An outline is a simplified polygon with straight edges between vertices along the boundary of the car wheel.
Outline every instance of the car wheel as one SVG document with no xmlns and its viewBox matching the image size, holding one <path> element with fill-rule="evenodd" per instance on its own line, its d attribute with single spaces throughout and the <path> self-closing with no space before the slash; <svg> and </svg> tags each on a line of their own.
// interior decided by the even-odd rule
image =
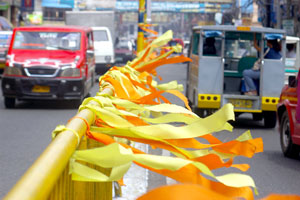
<svg viewBox="0 0 300 200">
<path fill-rule="evenodd" d="M 4 103 L 6 108 L 14 108 L 15 106 L 15 102 L 16 102 L 15 98 L 5 97 L 4 99 Z"/>
<path fill-rule="evenodd" d="M 256 121 L 261 121 L 263 119 L 263 115 L 260 113 L 252 113 L 253 120 Z"/>
<path fill-rule="evenodd" d="M 264 119 L 264 127 L 267 128 L 274 128 L 276 125 L 276 112 L 272 111 L 266 111 L 263 113 Z"/>
<path fill-rule="evenodd" d="M 280 135 L 280 142 L 282 151 L 285 157 L 297 157 L 299 154 L 299 146 L 296 145 L 292 143 L 292 141 L 290 129 L 290 122 L 287 111 L 285 111 L 281 118 Z"/>
</svg>

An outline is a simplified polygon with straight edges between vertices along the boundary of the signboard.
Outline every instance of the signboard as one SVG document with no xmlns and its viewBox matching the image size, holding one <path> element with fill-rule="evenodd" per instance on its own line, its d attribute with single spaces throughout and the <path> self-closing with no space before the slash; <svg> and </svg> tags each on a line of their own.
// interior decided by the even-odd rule
<svg viewBox="0 0 300 200">
<path fill-rule="evenodd" d="M 34 0 L 22 0 L 21 10 L 24 11 L 33 11 L 34 9 Z"/>
<path fill-rule="evenodd" d="M 287 35 L 294 35 L 294 20 L 292 19 L 288 19 L 290 20 L 282 20 L 282 25 L 284 30 L 285 28 Z"/>
<path fill-rule="evenodd" d="M 87 9 L 92 10 L 100 10 L 104 9 L 105 10 L 110 9 L 114 9 L 116 5 L 116 0 L 86 0 L 86 3 Z"/>
<path fill-rule="evenodd" d="M 152 2 L 151 5 L 151 11 L 154 12 L 178 12 L 199 13 L 208 13 L 221 12 L 225 10 L 232 8 L 232 4 L 221 4 L 221 5 L 217 3 L 199 3 L 171 2 Z M 136 1 L 117 1 L 116 4 L 116 10 L 121 11 L 138 11 L 139 3 Z"/>
</svg>

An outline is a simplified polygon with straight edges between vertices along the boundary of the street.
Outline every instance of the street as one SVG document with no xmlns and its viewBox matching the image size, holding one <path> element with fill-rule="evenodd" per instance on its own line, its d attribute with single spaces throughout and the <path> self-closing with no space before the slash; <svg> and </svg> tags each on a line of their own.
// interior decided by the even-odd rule
<svg viewBox="0 0 300 200">
<path fill-rule="evenodd" d="M 51 102 L 47 101 L 27 102 L 18 102 L 16 108 L 12 109 L 5 109 L 3 102 L 2 91 L 0 91 L 0 125 L 1 129 L 0 134 L 1 138 L 0 143 L 0 198 L 1 200 L 4 196 L 43 151 L 51 141 L 51 133 L 58 124 L 66 124 L 69 119 L 77 113 L 77 107 L 67 102 Z M 248 163 L 252 167 L 245 173 L 252 176 L 258 189 L 259 194 L 258 198 L 264 197 L 270 193 L 291 194 L 300 194 L 299 185 L 300 187 L 300 159 L 293 159 L 285 158 L 282 153 L 280 148 L 278 128 L 270 129 L 264 128 L 262 122 L 252 122 L 249 115 L 242 115 L 233 123 L 234 129 L 232 133 L 227 132 L 217 133 L 220 138 L 226 140 L 236 137 L 245 131 L 250 130 L 254 138 L 258 137 L 262 137 L 264 142 L 264 152 L 256 155 L 251 159 L 245 158 L 239 158 L 234 161 L 237 163 Z M 163 78 L 163 82 L 168 82 L 172 80 L 176 80 L 185 85 L 186 79 L 186 64 L 178 64 L 174 65 L 163 66 L 157 70 L 159 75 Z M 144 181 L 148 181 L 148 190 L 173 182 L 159 175 L 152 173 L 148 173 L 148 179 L 146 176 Z M 176 104 L 183 105 L 181 101 L 175 97 L 170 96 L 171 102 Z M 164 153 L 160 149 L 153 150 L 149 147 L 149 153 L 159 154 Z M 91 96 L 95 95 L 98 89 L 98 84 L 95 84 L 91 92 Z M 214 173 L 219 174 L 225 172 L 229 172 L 228 169 L 223 169 Z"/>
</svg>

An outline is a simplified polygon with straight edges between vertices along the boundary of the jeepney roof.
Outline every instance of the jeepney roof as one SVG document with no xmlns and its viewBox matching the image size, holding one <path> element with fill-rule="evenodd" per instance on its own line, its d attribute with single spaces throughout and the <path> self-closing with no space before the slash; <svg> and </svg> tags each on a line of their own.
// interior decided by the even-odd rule
<svg viewBox="0 0 300 200">
<path fill-rule="evenodd" d="M 22 27 L 18 27 L 13 30 L 20 31 L 82 31 L 87 32 L 93 30 L 89 27 L 77 26 L 26 26 Z"/>
<path fill-rule="evenodd" d="M 286 42 L 287 44 L 292 43 L 296 43 L 300 40 L 299 37 L 290 36 L 286 36 Z"/>
<path fill-rule="evenodd" d="M 277 29 L 265 27 L 247 26 L 243 26 L 225 25 L 208 25 L 206 26 L 197 26 L 193 27 L 193 29 L 194 31 L 199 30 L 210 30 L 227 31 L 238 31 L 253 32 L 270 33 L 278 33 L 285 34 L 286 32 L 286 31 L 281 29 Z"/>
</svg>

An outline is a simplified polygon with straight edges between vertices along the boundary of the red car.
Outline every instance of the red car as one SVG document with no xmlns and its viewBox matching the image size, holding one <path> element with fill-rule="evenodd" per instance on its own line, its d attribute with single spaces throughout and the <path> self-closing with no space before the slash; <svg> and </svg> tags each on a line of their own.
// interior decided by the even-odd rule
<svg viewBox="0 0 300 200">
<path fill-rule="evenodd" d="M 89 92 L 94 83 L 95 71 L 95 64 L 92 29 L 88 28 L 67 26 L 55 27 L 37 26 L 35 27 L 19 27 L 14 29 L 9 49 L 7 54 L 6 65 L 3 73 L 2 82 L 2 90 L 4 98 L 4 103 L 7 108 L 14 108 L 16 100 L 50 100 L 54 99 L 63 100 L 82 100 Z"/>
<path fill-rule="evenodd" d="M 281 148 L 284 155 L 288 157 L 298 157 L 300 148 L 300 76 L 298 75 L 297 79 L 293 76 L 289 77 L 289 81 L 288 85 L 285 85 L 281 92 L 279 104 L 277 106 L 277 112 L 279 124 L 280 140 Z"/>
</svg>

